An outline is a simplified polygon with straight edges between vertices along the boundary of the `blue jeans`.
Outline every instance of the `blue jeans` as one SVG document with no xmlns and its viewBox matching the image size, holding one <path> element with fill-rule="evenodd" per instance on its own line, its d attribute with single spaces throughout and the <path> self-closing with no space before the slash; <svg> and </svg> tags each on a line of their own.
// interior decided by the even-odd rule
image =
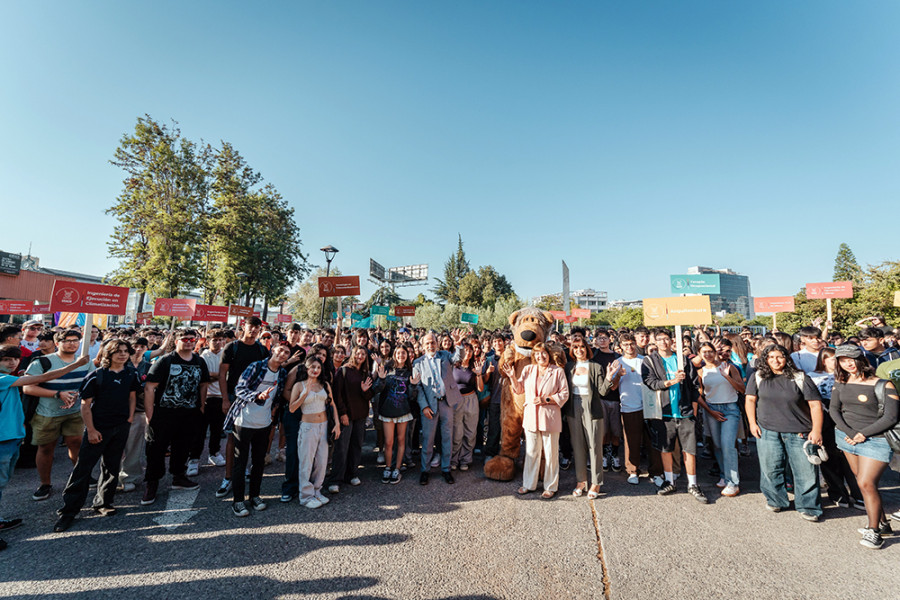
<svg viewBox="0 0 900 600">
<path fill-rule="evenodd" d="M 0 442 L 0 499 L 2 499 L 2 493 L 9 481 L 18 458 L 22 439 L 13 439 Z"/>
<path fill-rule="evenodd" d="M 785 464 L 789 463 L 793 474 L 795 501 L 795 507 L 797 511 L 813 515 L 820 516 L 822 512 L 819 490 L 818 468 L 809 462 L 803 449 L 805 437 L 794 433 L 780 433 L 767 430 L 760 426 L 761 436 L 757 442 L 757 449 L 760 466 L 760 488 L 770 506 L 787 508 L 789 504 L 785 482 Z"/>
<path fill-rule="evenodd" d="M 715 456 L 723 477 L 727 483 L 738 486 L 740 482 L 738 471 L 738 452 L 735 444 L 741 421 L 741 414 L 737 403 L 728 403 L 724 404 L 711 404 L 710 408 L 715 411 L 720 412 L 728 419 L 724 422 L 720 422 L 713 418 L 709 418 L 709 434 L 713 441 L 715 449 Z"/>
</svg>

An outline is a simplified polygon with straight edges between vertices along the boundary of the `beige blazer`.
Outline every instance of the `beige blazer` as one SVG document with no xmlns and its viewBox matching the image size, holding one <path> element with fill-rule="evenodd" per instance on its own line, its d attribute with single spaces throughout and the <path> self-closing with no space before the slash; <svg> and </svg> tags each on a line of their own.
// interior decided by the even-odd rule
<svg viewBox="0 0 900 600">
<path fill-rule="evenodd" d="M 564 369 L 554 365 L 548 366 L 542 377 L 538 379 L 538 366 L 533 364 L 525 366 L 518 381 L 524 388 L 525 397 L 523 426 L 526 431 L 535 432 L 559 433 L 562 429 L 561 407 L 568 401 L 569 393 Z"/>
</svg>

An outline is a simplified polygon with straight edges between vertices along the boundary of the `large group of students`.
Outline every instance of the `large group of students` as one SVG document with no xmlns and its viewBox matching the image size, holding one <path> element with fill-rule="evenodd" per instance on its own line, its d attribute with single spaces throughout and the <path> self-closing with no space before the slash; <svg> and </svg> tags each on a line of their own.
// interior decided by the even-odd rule
<svg viewBox="0 0 900 600">
<path fill-rule="evenodd" d="M 433 468 L 451 485 L 456 471 L 466 471 L 501 454 L 503 384 L 525 397 L 524 424 L 525 454 L 520 495 L 538 491 L 548 501 L 558 494 L 560 469 L 575 468 L 574 496 L 599 497 L 606 471 L 626 471 L 627 484 L 638 485 L 645 474 L 661 497 L 673 494 L 683 468 L 689 494 L 703 505 L 709 501 L 697 481 L 697 457 L 715 459 L 710 470 L 724 498 L 741 494 L 740 458 L 757 454 L 764 507 L 776 513 L 793 507 L 806 521 L 820 521 L 825 495 L 832 505 L 862 509 L 867 517 L 860 544 L 879 549 L 900 511 L 887 515 L 877 485 L 894 457 L 889 434 L 898 425 L 900 366 L 897 333 L 880 318 L 863 321 L 859 334 L 848 339 L 810 325 L 794 333 L 754 334 L 748 327 L 732 334 L 704 327 L 692 328 L 678 341 L 668 329 L 583 329 L 554 333 L 531 349 L 532 363 L 519 373 L 502 356 L 513 339 L 510 331 L 391 329 L 270 328 L 253 316 L 237 326 L 91 330 L 87 341 L 79 328 L 46 328 L 39 321 L 0 325 L 0 499 L 16 465 L 37 467 L 34 501 L 43 501 L 62 491 L 54 532 L 68 531 L 95 487 L 91 508 L 102 516 L 114 515 L 116 494 L 142 490 L 140 505 L 154 505 L 163 479 L 173 491 L 197 489 L 200 463 L 224 470 L 215 497 L 231 497 L 230 511 L 238 518 L 268 508 L 261 491 L 264 469 L 274 461 L 285 466 L 279 500 L 316 510 L 338 497 L 344 486 L 358 486 L 366 431 L 374 428 L 376 461 L 384 484 L 396 484 L 418 465 L 418 483 L 427 486 Z M 74 468 L 64 486 L 51 480 L 54 455 L 62 440 Z M 23 523 L 16 519 L 0 519 L 0 534 Z M 82 357 L 81 344 L 89 343 L 88 356 Z"/>
</svg>

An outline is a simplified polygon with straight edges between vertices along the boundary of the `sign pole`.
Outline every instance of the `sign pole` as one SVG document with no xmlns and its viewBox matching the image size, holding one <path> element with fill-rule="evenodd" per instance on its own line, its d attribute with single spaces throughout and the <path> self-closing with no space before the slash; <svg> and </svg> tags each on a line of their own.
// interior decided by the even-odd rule
<svg viewBox="0 0 900 600">
<path fill-rule="evenodd" d="M 93 324 L 93 314 L 85 313 L 85 326 L 83 331 L 87 333 L 87 335 L 82 334 L 82 350 L 81 355 L 84 357 L 89 357 L 91 344 L 90 340 Z"/>
<path fill-rule="evenodd" d="M 684 370 L 684 353 L 682 339 L 682 325 L 675 325 L 676 349 L 677 360 L 678 370 Z"/>
<path fill-rule="evenodd" d="M 826 300 L 827 319 L 828 321 L 832 321 L 832 300 L 829 296 Z"/>
<path fill-rule="evenodd" d="M 777 314 L 779 313 L 775 312 L 777 313 L 773 313 L 773 331 L 777 331 Z"/>
</svg>

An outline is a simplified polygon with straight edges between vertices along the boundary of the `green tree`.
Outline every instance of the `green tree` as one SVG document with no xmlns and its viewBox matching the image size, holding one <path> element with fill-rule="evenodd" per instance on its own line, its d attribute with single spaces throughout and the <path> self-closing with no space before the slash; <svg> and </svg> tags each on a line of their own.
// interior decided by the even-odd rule
<svg viewBox="0 0 900 600">
<path fill-rule="evenodd" d="M 445 263 L 443 279 L 436 278 L 437 284 L 433 290 L 436 296 L 446 302 L 452 302 L 454 303 L 459 301 L 459 287 L 462 280 L 466 275 L 471 270 L 463 248 L 463 242 L 459 233 L 458 238 L 458 248 Z"/>
<path fill-rule="evenodd" d="M 318 296 L 318 279 L 325 276 L 326 267 L 317 267 L 298 287 L 289 297 L 287 301 L 290 313 L 294 314 L 294 319 L 312 326 L 318 326 L 323 299 Z M 337 311 L 337 298 L 331 297 L 326 299 L 325 313 L 326 319 L 330 319 L 332 313 Z M 342 302 L 342 308 L 345 309 L 359 300 L 355 297 L 343 297 Z M 330 276 L 338 276 L 342 274 L 339 268 L 333 266 L 330 271 Z"/>
<path fill-rule="evenodd" d="M 550 294 L 542 297 L 535 303 L 535 307 L 541 310 L 552 311 L 559 311 L 563 310 L 563 306 L 561 294 Z"/>
<path fill-rule="evenodd" d="M 833 277 L 833 281 L 852 281 L 856 287 L 864 282 L 863 272 L 848 244 L 841 242 L 835 259 Z"/>
<path fill-rule="evenodd" d="M 460 281 L 458 289 L 458 298 L 461 303 L 478 306 L 482 305 L 482 298 L 483 282 L 476 271 L 469 271 Z"/>
</svg>

